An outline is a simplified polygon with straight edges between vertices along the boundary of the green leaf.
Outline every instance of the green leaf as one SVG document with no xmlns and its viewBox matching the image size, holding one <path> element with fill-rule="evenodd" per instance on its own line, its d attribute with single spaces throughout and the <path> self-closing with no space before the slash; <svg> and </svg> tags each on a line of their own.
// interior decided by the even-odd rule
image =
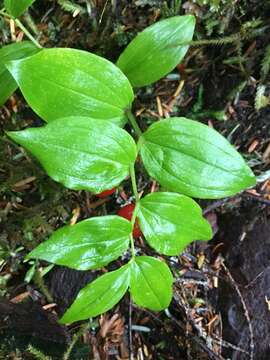
<svg viewBox="0 0 270 360">
<path fill-rule="evenodd" d="M 48 122 L 60 118 L 71 116 L 89 116 L 97 119 L 108 120 L 122 126 L 126 121 L 125 110 L 130 107 L 134 97 L 130 83 L 122 72 L 113 64 L 105 59 L 85 51 L 70 49 L 54 48 L 56 49 L 45 49 L 30 58 L 10 63 L 6 65 L 17 82 L 25 98 L 35 112 Z"/>
<path fill-rule="evenodd" d="M 202 211 L 198 204 L 190 198 L 176 193 L 162 192 L 156 192 L 148 195 L 140 200 L 140 203 L 138 215 L 140 227 L 148 243 L 158 252 L 167 255 L 178 255 L 190 243 L 195 240 L 209 240 L 212 236 L 211 225 L 202 216 Z"/>
<path fill-rule="evenodd" d="M 109 310 L 116 304 L 117 304 L 127 291 L 130 279 L 130 268 L 128 264 L 119 269 L 108 273 L 99 277 L 99 278 L 89 284 L 80 291 L 76 299 L 69 309 L 64 314 L 60 321 L 62 323 L 69 323 L 94 317 Z"/>
<path fill-rule="evenodd" d="M 108 122 L 106 126 L 101 122 L 94 119 L 82 117 L 70 117 L 56 120 L 41 128 L 33 128 L 22 131 L 10 132 L 8 134 L 13 140 L 22 145 L 34 155 L 40 162 L 51 177 L 68 188 L 79 190 L 88 190 L 94 193 L 98 193 L 116 186 L 128 175 L 130 165 L 136 160 L 136 146 L 134 141 L 130 135 L 124 130 Z"/>
<path fill-rule="evenodd" d="M 0 106 L 2 106 L 6 101 L 13 93 L 17 89 L 17 85 L 15 81 L 5 66 L 5 63 L 11 60 L 15 60 L 29 56 L 39 51 L 40 50 L 29 41 L 24 41 L 4 46 L 0 50 L 0 85 L 1 83 L 0 92 Z"/>
<path fill-rule="evenodd" d="M 11 15 L 15 18 L 17 18 L 23 14 L 29 6 L 31 6 L 35 0 L 4 0 L 4 5 L 9 15 Z"/>
<path fill-rule="evenodd" d="M 177 16 L 160 21 L 149 27 L 137 35 L 120 56 L 117 62 L 119 67 L 126 75 L 134 87 L 138 87 L 150 84 L 158 80 L 174 69 L 183 59 L 188 49 L 189 45 L 177 45 L 181 43 L 186 43 L 192 40 L 195 24 L 195 17 L 191 15 Z"/>
<path fill-rule="evenodd" d="M 135 258 L 131 265 L 130 291 L 134 302 L 138 305 L 155 311 L 159 311 L 167 308 L 171 302 L 172 296 L 172 288 L 173 278 L 169 268 L 165 263 L 155 258 L 147 256 L 141 256 Z"/>
<path fill-rule="evenodd" d="M 254 175 L 241 156 L 227 140 L 216 131 L 205 125 L 185 118 L 172 118 L 160 121 L 151 125 L 141 138 L 138 147 L 140 150 L 143 162 L 149 174 L 154 178 L 164 187 L 171 191 L 179 192 L 192 197 L 209 199 L 220 198 L 233 195 L 244 189 L 256 184 Z"/>
<path fill-rule="evenodd" d="M 101 217 L 94 217 L 80 222 L 75 225 L 69 225 L 59 229 L 53 233 L 49 240 L 42 243 L 26 256 L 32 258 L 41 259 L 59 265 L 63 265 L 74 269 L 81 270 L 96 269 L 106 265 L 116 259 L 126 251 L 129 245 L 129 237 L 132 232 L 132 227 L 130 222 L 125 219 L 118 216 L 105 216 Z"/>
</svg>

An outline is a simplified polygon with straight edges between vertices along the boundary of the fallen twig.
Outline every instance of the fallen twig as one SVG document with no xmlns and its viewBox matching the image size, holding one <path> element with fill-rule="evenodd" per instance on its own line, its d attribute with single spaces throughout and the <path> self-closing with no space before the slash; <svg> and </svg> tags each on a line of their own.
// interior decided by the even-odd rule
<svg viewBox="0 0 270 360">
<path fill-rule="evenodd" d="M 231 274 L 229 270 L 225 264 L 223 263 L 225 262 L 221 262 L 221 265 L 229 278 L 231 282 L 239 297 L 244 310 L 244 314 L 247 321 L 250 335 L 250 352 L 249 354 L 250 360 L 254 360 L 254 334 L 250 316 L 244 299 L 239 288 L 239 287 L 234 279 Z"/>
</svg>

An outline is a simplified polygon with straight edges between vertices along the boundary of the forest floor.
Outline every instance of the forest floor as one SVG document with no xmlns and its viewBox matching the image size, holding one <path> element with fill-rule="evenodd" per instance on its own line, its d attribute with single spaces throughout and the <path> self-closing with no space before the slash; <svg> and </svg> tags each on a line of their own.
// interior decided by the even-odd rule
<svg viewBox="0 0 270 360">
<path fill-rule="evenodd" d="M 93 271 L 82 272 L 55 266 L 44 276 L 42 271 L 48 264 L 25 263 L 24 258 L 27 253 L 62 225 L 96 215 L 113 214 L 124 204 L 131 200 L 132 194 L 129 180 L 123 183 L 116 193 L 101 200 L 88 192 L 68 190 L 48 177 L 37 161 L 7 139 L 3 131 L 41 125 L 42 121 L 27 105 L 18 90 L 0 110 L 0 273 L 0 359 L 139 359 L 198 359 L 266 360 L 270 359 L 270 159 L 270 109 L 269 105 L 270 33 L 269 29 L 270 1 L 251 0 L 247 1 L 163 1 L 151 0 L 125 1 L 73 1 L 75 8 L 70 9 L 70 2 L 37 0 L 22 20 L 44 47 L 72 47 L 87 50 L 115 61 L 123 49 L 138 32 L 157 20 L 179 14 L 192 13 L 198 18 L 194 40 L 223 38 L 239 32 L 243 39 L 238 43 L 191 47 L 183 62 L 170 74 L 153 85 L 138 90 L 134 107 L 142 129 L 162 117 L 185 116 L 205 123 L 222 133 L 242 154 L 258 178 L 257 188 L 220 201 L 200 201 L 205 216 L 211 222 L 215 235 L 211 242 L 194 242 L 179 257 L 167 258 L 175 277 L 173 301 L 167 312 L 155 313 L 137 308 L 127 296 L 112 310 L 87 323 L 83 322 L 66 327 L 58 324 L 57 319 L 73 301 L 80 288 L 97 276 Z M 0 19 L 0 45 L 23 39 L 24 34 L 8 20 Z M 139 190 L 158 188 L 156 182 L 148 180 L 140 163 L 137 163 Z M 138 245 L 149 252 L 141 238 Z"/>
</svg>

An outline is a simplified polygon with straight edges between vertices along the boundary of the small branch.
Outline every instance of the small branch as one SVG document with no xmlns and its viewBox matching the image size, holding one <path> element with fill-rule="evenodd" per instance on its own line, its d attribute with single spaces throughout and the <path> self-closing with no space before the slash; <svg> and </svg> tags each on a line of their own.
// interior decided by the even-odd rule
<svg viewBox="0 0 270 360">
<path fill-rule="evenodd" d="M 137 202 L 134 210 L 132 216 L 131 221 L 132 229 L 134 228 L 135 222 L 136 220 L 139 207 L 139 202 Z M 130 239 L 131 253 L 132 257 L 131 261 L 135 258 L 136 254 L 135 251 L 135 247 L 134 242 L 133 233 L 130 234 Z"/>
<path fill-rule="evenodd" d="M 131 259 L 132 261 L 135 257 L 136 256 L 135 251 L 135 247 L 134 242 L 133 235 L 131 232 L 130 237 L 130 241 L 131 253 L 132 259 Z"/>
<path fill-rule="evenodd" d="M 128 338 L 129 352 L 129 359 L 132 360 L 134 359 L 133 350 L 132 332 L 132 301 L 130 296 L 129 301 L 129 317 L 128 326 L 129 334 Z"/>
<path fill-rule="evenodd" d="M 8 18 L 11 18 L 11 16 L 6 13 L 4 8 L 0 10 L 0 15 Z"/>
<path fill-rule="evenodd" d="M 21 22 L 19 19 L 13 19 L 14 18 L 12 16 L 7 13 L 2 9 L 1 11 L 0 9 L 0 15 L 9 19 L 12 19 L 14 20 L 15 23 L 32 42 L 33 44 L 39 48 L 43 48 L 42 47 L 38 42 L 25 27 Z"/>
<path fill-rule="evenodd" d="M 248 197 L 252 198 L 266 205 L 270 205 L 270 200 L 263 197 L 259 195 L 254 194 L 246 190 L 243 194 L 244 195 Z"/>
<path fill-rule="evenodd" d="M 30 33 L 21 22 L 20 20 L 16 19 L 15 20 L 16 25 L 20 28 L 29 39 L 30 40 L 31 40 L 34 45 L 41 49 L 42 47 L 38 42 Z"/>
<path fill-rule="evenodd" d="M 217 208 L 221 207 L 227 203 L 231 200 L 232 200 L 232 197 L 228 197 L 228 198 L 223 199 L 212 202 L 211 204 L 204 209 L 203 210 L 203 215 L 205 215 L 212 211 L 217 209 Z"/>
<path fill-rule="evenodd" d="M 36 271 L 34 277 L 34 283 L 39 287 L 49 303 L 51 303 L 53 302 L 53 298 L 44 282 L 43 278 L 37 266 Z"/>
<path fill-rule="evenodd" d="M 176 324 L 181 330 L 187 334 L 185 335 L 188 336 L 192 341 L 196 342 L 207 355 L 209 360 L 225 360 L 224 358 L 214 353 L 200 337 L 194 334 L 190 335 L 189 333 L 186 333 L 186 325 L 182 322 L 174 317 L 169 311 L 165 311 L 166 316 L 170 319 L 172 323 Z M 146 312 L 150 315 L 151 315 L 151 312 L 148 312 L 147 310 L 143 310 Z"/>
<path fill-rule="evenodd" d="M 63 360 L 68 360 L 73 349 L 78 340 L 84 333 L 88 328 L 89 327 L 89 323 L 88 322 L 84 324 L 83 324 L 76 334 L 75 333 L 70 344 L 63 357 Z"/>
<path fill-rule="evenodd" d="M 132 229 L 134 228 L 135 223 L 139 207 L 139 203 L 140 197 L 138 193 L 136 181 L 135 171 L 134 164 L 130 165 L 130 174 L 132 185 L 133 193 L 135 197 L 136 203 L 136 205 L 132 215 L 131 221 Z M 130 242 L 132 259 L 134 259 L 135 255 L 135 249 L 133 235 L 131 232 L 130 237 Z"/>
<path fill-rule="evenodd" d="M 250 348 L 250 352 L 249 354 L 250 360 L 254 360 L 254 350 L 255 346 L 254 341 L 254 335 L 253 328 L 251 322 L 251 320 L 248 309 L 241 292 L 236 282 L 232 276 L 229 270 L 223 261 L 221 264 L 225 272 L 229 278 L 240 299 L 244 312 L 245 317 L 247 321 L 250 335 L 250 342 L 249 346 Z"/>
<path fill-rule="evenodd" d="M 127 110 L 126 113 L 127 116 L 131 125 L 133 128 L 137 136 L 140 137 L 142 134 L 142 132 L 137 123 L 136 119 L 132 113 L 131 110 Z"/>
<path fill-rule="evenodd" d="M 139 196 L 137 188 L 136 178 L 134 165 L 132 165 L 134 164 L 130 165 L 130 174 L 132 185 L 133 193 L 135 197 L 136 202 L 139 202 Z"/>
</svg>

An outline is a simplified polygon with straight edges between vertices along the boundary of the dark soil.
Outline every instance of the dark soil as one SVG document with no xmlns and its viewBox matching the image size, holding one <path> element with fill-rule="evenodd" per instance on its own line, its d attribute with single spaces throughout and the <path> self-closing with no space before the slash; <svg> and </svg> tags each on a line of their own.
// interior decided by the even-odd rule
<svg viewBox="0 0 270 360">
<path fill-rule="evenodd" d="M 249 353 L 245 354 L 238 351 L 229 352 L 232 359 L 249 359 L 251 350 L 254 351 L 254 359 L 268 359 L 270 352 L 269 342 L 270 330 L 270 317 L 268 300 L 270 296 L 270 268 L 269 264 L 270 256 L 270 232 L 269 209 L 262 209 L 258 215 L 258 206 L 248 202 L 243 207 L 238 215 L 226 214 L 222 220 L 220 231 L 220 236 L 223 240 L 225 245 L 224 248 L 226 263 L 234 282 L 230 281 L 228 276 L 221 281 L 219 292 L 218 305 L 222 315 L 224 329 L 223 338 Z M 254 350 L 252 350 L 252 343 L 254 343 Z M 247 310 L 249 315 L 246 314 Z"/>
</svg>

